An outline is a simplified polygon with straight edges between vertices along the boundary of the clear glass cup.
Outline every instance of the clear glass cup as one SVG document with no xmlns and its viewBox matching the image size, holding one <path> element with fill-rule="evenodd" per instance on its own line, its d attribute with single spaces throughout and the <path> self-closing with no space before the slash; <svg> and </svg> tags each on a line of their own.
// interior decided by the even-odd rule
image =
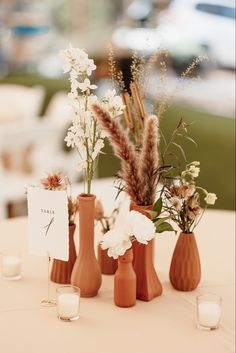
<svg viewBox="0 0 236 353">
<path fill-rule="evenodd" d="M 222 299 L 220 296 L 212 294 L 203 294 L 205 295 L 200 295 L 196 297 L 197 303 L 197 324 L 198 328 L 205 330 L 214 330 L 218 328 L 220 323 L 222 308 Z"/>
<path fill-rule="evenodd" d="M 22 275 L 21 274 L 21 255 L 18 253 L 2 253 L 1 256 L 1 277 L 6 280 L 17 280 L 21 279 Z"/>
<path fill-rule="evenodd" d="M 57 288 L 56 293 L 57 291 L 57 315 L 60 320 L 65 321 L 73 321 L 79 319 L 80 294 L 80 289 L 77 287 L 69 285 L 64 285 L 66 286 L 61 286 Z"/>
</svg>

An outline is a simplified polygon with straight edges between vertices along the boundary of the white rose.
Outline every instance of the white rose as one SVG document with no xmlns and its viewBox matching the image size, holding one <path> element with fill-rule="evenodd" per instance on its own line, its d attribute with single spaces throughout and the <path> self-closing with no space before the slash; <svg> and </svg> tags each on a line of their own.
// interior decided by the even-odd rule
<svg viewBox="0 0 236 353">
<path fill-rule="evenodd" d="M 135 211 L 131 211 L 128 216 L 127 218 L 127 222 L 125 225 L 125 230 L 130 236 L 134 236 L 138 242 L 145 244 L 147 244 L 150 240 L 154 238 L 156 232 L 155 227 L 152 221 L 144 215 L 139 212 Z"/>
<path fill-rule="evenodd" d="M 117 260 L 118 256 L 120 256 L 124 255 L 124 254 L 132 245 L 131 241 L 129 237 L 122 227 L 117 227 L 107 232 L 102 238 L 101 245 L 102 249 L 108 249 L 108 253 L 107 251 L 108 256 L 112 257 Z"/>
<path fill-rule="evenodd" d="M 215 193 L 208 193 L 204 199 L 207 204 L 210 205 L 214 205 L 216 200 L 217 200 L 217 197 Z"/>
</svg>

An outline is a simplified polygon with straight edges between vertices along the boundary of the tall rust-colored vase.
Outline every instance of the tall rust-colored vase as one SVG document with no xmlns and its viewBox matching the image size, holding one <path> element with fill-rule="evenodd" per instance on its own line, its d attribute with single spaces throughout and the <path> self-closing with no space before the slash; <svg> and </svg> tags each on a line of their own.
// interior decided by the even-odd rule
<svg viewBox="0 0 236 353">
<path fill-rule="evenodd" d="M 103 274 L 110 275 L 115 274 L 116 271 L 118 267 L 118 260 L 108 256 L 107 254 L 107 250 L 103 250 L 99 243 L 98 248 L 98 261 L 101 269 L 101 273 Z"/>
<path fill-rule="evenodd" d="M 201 267 L 198 249 L 194 233 L 187 234 L 182 232 L 180 234 L 175 247 L 171 262 L 169 274 L 170 282 L 174 288 L 180 291 L 191 291 L 195 289 L 198 285 L 200 281 L 201 277 Z"/>
<path fill-rule="evenodd" d="M 72 270 L 76 260 L 76 253 L 74 241 L 74 234 L 76 226 L 77 225 L 73 224 L 69 226 L 69 259 L 68 261 L 64 261 L 56 259 L 53 260 L 53 263 L 50 277 L 53 282 L 61 284 L 70 284 Z"/>
<path fill-rule="evenodd" d="M 137 289 L 136 298 L 145 301 L 149 301 L 158 296 L 162 295 L 162 286 L 155 269 L 153 260 L 154 246 L 154 240 L 150 240 L 147 245 L 141 244 L 137 242 L 133 243 L 134 260 L 133 264 L 134 268 L 137 278 Z M 152 205 L 148 206 L 141 206 L 134 204 L 136 203 L 131 202 L 130 206 L 130 210 L 134 210 L 139 212 L 150 218 L 148 214 L 143 209 L 152 209 Z"/>
<path fill-rule="evenodd" d="M 97 260 L 95 256 L 94 247 L 94 223 L 95 197 L 94 195 L 88 195 L 82 194 L 78 196 L 79 206 L 79 252 L 72 272 L 71 279 L 71 284 L 76 286 L 80 288 L 81 292 L 81 297 L 92 297 L 96 296 L 101 285 L 102 280 L 100 267 Z"/>
<path fill-rule="evenodd" d="M 114 279 L 114 300 L 116 305 L 120 307 L 125 307 L 125 308 L 134 306 L 136 303 L 136 275 L 134 271 L 132 263 L 133 259 L 133 252 L 132 248 L 127 250 L 123 256 L 119 256 L 118 261 L 118 268 L 115 274 Z"/>
</svg>

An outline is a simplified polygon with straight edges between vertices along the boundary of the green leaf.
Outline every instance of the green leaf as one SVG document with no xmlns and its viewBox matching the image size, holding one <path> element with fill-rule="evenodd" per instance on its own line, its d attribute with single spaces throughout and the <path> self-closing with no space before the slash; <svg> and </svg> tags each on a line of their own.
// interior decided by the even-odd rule
<svg viewBox="0 0 236 353">
<path fill-rule="evenodd" d="M 156 231 L 157 233 L 161 233 L 167 231 L 172 231 L 176 232 L 172 226 L 173 225 L 168 224 L 170 223 L 164 222 L 160 224 L 156 227 Z"/>
<path fill-rule="evenodd" d="M 178 144 L 174 142 L 172 142 L 172 144 L 179 148 L 180 151 L 185 161 L 187 161 L 186 156 L 184 150 L 181 145 Z"/>
<path fill-rule="evenodd" d="M 159 198 L 155 203 L 153 208 L 153 212 L 154 211 L 157 213 L 157 217 L 161 212 L 163 204 L 162 199 L 163 198 Z"/>
<path fill-rule="evenodd" d="M 150 215 L 152 220 L 156 218 L 158 216 L 157 212 L 156 212 L 152 210 L 143 209 L 143 211 L 144 211 Z"/>
<path fill-rule="evenodd" d="M 170 216 L 168 216 L 161 218 L 157 218 L 154 223 L 155 227 L 157 227 L 161 224 L 165 222 L 166 220 L 170 219 Z"/>
</svg>

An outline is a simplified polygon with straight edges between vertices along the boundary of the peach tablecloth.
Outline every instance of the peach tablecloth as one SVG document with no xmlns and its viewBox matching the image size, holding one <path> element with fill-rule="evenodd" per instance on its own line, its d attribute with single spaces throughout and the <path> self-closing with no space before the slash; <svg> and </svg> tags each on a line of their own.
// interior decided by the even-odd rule
<svg viewBox="0 0 236 353">
<path fill-rule="evenodd" d="M 40 308 L 40 301 L 46 297 L 47 285 L 47 262 L 45 258 L 27 255 L 27 218 L 19 218 L 0 222 L 0 251 L 21 250 L 23 263 L 23 278 L 19 281 L 5 281 L 0 278 L 0 352 L 5 353 L 96 353 L 212 353 L 223 353 L 234 352 L 234 212 L 208 210 L 195 232 L 201 257 L 202 267 L 202 279 L 198 289 L 192 292 L 179 292 L 172 289 L 168 280 L 168 271 L 171 258 L 177 237 L 171 233 L 166 233 L 157 236 L 156 242 L 155 263 L 158 274 L 163 284 L 163 295 L 149 302 L 137 301 L 136 307 L 125 309 L 116 307 L 113 303 L 113 276 L 103 276 L 102 286 L 97 297 L 89 299 L 81 299 L 80 320 L 70 323 L 61 322 L 56 318 L 56 308 Z M 205 293 L 214 293 L 223 297 L 223 313 L 220 329 L 213 331 L 201 331 L 196 328 L 196 295 Z M 110 180 L 95 182 L 94 193 L 103 198 L 106 210 L 112 208 L 115 193 Z M 57 285 L 51 283 L 52 296 L 54 296 Z M 79 185 L 74 191 L 82 191 Z"/>
</svg>

